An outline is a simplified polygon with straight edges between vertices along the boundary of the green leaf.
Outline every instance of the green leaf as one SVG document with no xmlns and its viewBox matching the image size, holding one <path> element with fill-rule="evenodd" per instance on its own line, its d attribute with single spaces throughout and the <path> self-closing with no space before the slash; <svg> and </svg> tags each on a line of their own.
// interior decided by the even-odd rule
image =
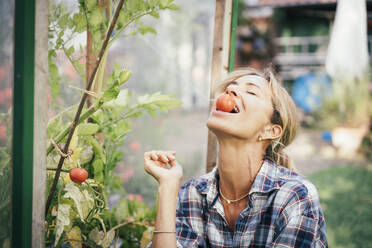
<svg viewBox="0 0 372 248">
<path fill-rule="evenodd" d="M 104 23 L 104 18 L 102 14 L 102 10 L 98 7 L 95 7 L 88 16 L 88 21 L 90 26 L 91 25 L 92 27 L 99 26 L 103 21 Z"/>
<path fill-rule="evenodd" d="M 59 75 L 58 68 L 55 64 L 51 64 L 49 67 L 49 72 L 52 78 L 55 78 Z"/>
<path fill-rule="evenodd" d="M 92 45 L 97 46 L 102 42 L 102 34 L 100 29 L 96 29 L 91 32 L 92 34 L 92 38 L 94 42 L 94 44 Z"/>
<path fill-rule="evenodd" d="M 152 33 L 156 34 L 156 30 L 150 26 L 146 25 L 142 25 L 138 28 L 138 32 L 142 34 L 143 35 L 147 33 Z"/>
<path fill-rule="evenodd" d="M 53 81 L 49 84 L 51 88 L 51 97 L 54 99 L 58 96 L 60 91 L 59 90 L 59 85 L 58 81 Z"/>
<path fill-rule="evenodd" d="M 169 4 L 167 7 L 168 9 L 173 10 L 180 10 L 180 7 L 175 4 Z"/>
<path fill-rule="evenodd" d="M 86 204 L 87 210 L 86 215 L 88 215 L 90 210 L 94 207 L 94 200 L 93 198 L 85 188 L 83 191 L 82 191 L 85 198 L 85 202 L 84 203 Z"/>
<path fill-rule="evenodd" d="M 105 178 L 104 177 L 104 173 L 102 172 L 98 172 L 100 173 L 94 174 L 94 180 L 98 182 L 103 183 Z"/>
<path fill-rule="evenodd" d="M 126 7 L 127 11 L 133 13 L 131 12 L 135 12 L 139 10 L 140 6 L 139 3 L 140 5 L 140 0 L 127 0 L 125 6 L 126 4 Z"/>
<path fill-rule="evenodd" d="M 70 207 L 72 207 L 68 204 L 59 204 L 58 207 L 57 217 L 55 231 L 55 241 L 54 245 L 56 246 L 60 238 L 62 233 L 63 233 L 64 227 L 70 225 Z"/>
<path fill-rule="evenodd" d="M 70 198 L 75 204 L 75 206 L 78 212 L 78 216 L 79 215 L 82 222 L 84 222 L 84 217 L 82 209 L 82 203 L 81 205 L 82 200 L 84 197 L 80 191 L 79 188 L 74 185 L 73 182 L 71 182 L 67 184 L 64 190 L 66 192 L 63 197 L 66 198 Z"/>
<path fill-rule="evenodd" d="M 82 237 L 81 230 L 78 226 L 74 226 L 66 235 L 69 240 L 73 240 L 74 241 L 69 241 L 71 248 L 81 248 L 82 246 Z"/>
<path fill-rule="evenodd" d="M 154 8 L 158 5 L 158 0 L 147 0 L 147 5 L 148 3 L 149 7 Z"/>
<path fill-rule="evenodd" d="M 91 146 L 84 146 L 82 151 L 80 153 L 80 163 L 83 164 L 87 163 L 91 161 L 93 157 L 93 151 Z"/>
<path fill-rule="evenodd" d="M 104 168 L 104 164 L 102 160 L 100 159 L 95 159 L 92 165 L 93 167 L 93 172 L 95 175 L 100 173 L 102 172 Z"/>
<path fill-rule="evenodd" d="M 73 45 L 66 50 L 66 54 L 69 56 L 74 53 L 75 49 Z"/>
<path fill-rule="evenodd" d="M 113 230 L 111 230 L 107 232 L 106 235 L 102 241 L 101 245 L 103 248 L 107 248 L 110 247 L 111 244 L 115 236 L 115 231 Z"/>
<path fill-rule="evenodd" d="M 114 82 L 113 76 L 112 75 L 108 77 L 105 79 L 105 81 L 106 85 L 111 86 Z"/>
<path fill-rule="evenodd" d="M 120 82 L 119 84 L 121 85 L 128 81 L 132 74 L 132 72 L 127 70 L 123 70 L 125 71 L 120 72 L 120 77 L 119 75 Z"/>
<path fill-rule="evenodd" d="M 62 17 L 58 18 L 58 25 L 60 29 L 66 29 L 67 25 L 68 25 L 69 17 L 70 14 L 68 12 L 66 15 L 65 13 Z"/>
<path fill-rule="evenodd" d="M 57 55 L 55 51 L 56 50 L 49 50 L 48 54 L 48 58 L 51 59 L 54 57 L 54 59 Z"/>
<path fill-rule="evenodd" d="M 97 0 L 84 0 L 86 1 L 85 3 L 88 10 L 93 9 L 97 4 Z"/>
<path fill-rule="evenodd" d="M 67 199 L 68 198 L 72 200 L 73 200 L 75 207 L 82 222 L 84 222 L 85 219 L 94 205 L 94 199 L 89 195 L 88 191 L 85 190 L 84 189 L 82 193 L 79 188 L 75 186 L 73 182 L 69 182 L 65 187 L 64 191 L 66 191 L 66 192 L 63 197 Z"/>
<path fill-rule="evenodd" d="M 159 19 L 159 13 L 157 11 L 153 11 L 149 14 L 152 16 L 157 19 Z"/>
<path fill-rule="evenodd" d="M 130 126 L 128 122 L 124 120 L 121 121 L 117 123 L 119 124 L 115 125 L 113 133 L 114 133 L 114 137 L 117 138 L 115 137 L 120 137 L 124 135 L 130 131 L 131 130 Z"/>
<path fill-rule="evenodd" d="M 130 19 L 127 12 L 126 12 L 122 9 L 120 12 L 117 22 L 117 28 L 119 29 Z"/>
<path fill-rule="evenodd" d="M 92 136 L 87 136 L 86 139 L 87 144 L 92 146 L 95 156 L 101 158 L 104 163 L 106 163 L 106 156 L 103 148 L 96 139 Z"/>
<path fill-rule="evenodd" d="M 97 244 L 100 244 L 102 241 L 104 237 L 104 235 L 103 231 L 99 231 L 98 227 L 93 228 L 89 234 L 89 239 L 93 241 Z"/>
<path fill-rule="evenodd" d="M 73 22 L 75 26 L 75 31 L 79 33 L 80 33 L 86 30 L 86 20 L 83 14 L 79 13 L 75 13 L 77 14 L 74 14 L 73 18 Z"/>
<path fill-rule="evenodd" d="M 119 86 L 114 84 L 115 85 L 105 90 L 101 98 L 100 97 L 100 102 L 107 102 L 113 99 L 116 99 L 120 92 L 120 88 Z"/>
<path fill-rule="evenodd" d="M 161 8 L 163 8 L 167 7 L 168 4 L 168 0 L 160 0 L 159 3 Z"/>
<path fill-rule="evenodd" d="M 96 133 L 100 128 L 101 127 L 97 124 L 93 123 L 83 123 L 79 125 L 79 129 L 78 130 L 80 135 L 92 135 Z"/>
</svg>

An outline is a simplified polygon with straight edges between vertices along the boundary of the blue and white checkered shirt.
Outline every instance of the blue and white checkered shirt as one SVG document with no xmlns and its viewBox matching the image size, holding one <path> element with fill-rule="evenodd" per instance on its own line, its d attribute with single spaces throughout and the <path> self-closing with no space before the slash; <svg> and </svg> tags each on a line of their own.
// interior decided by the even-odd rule
<svg viewBox="0 0 372 248">
<path fill-rule="evenodd" d="M 265 160 L 255 179 L 249 194 L 248 207 L 242 211 L 236 221 L 234 233 L 230 230 L 225 217 L 224 209 L 219 196 L 218 186 L 219 178 L 217 166 L 208 174 L 189 181 L 181 187 L 178 197 L 176 225 L 177 239 L 177 247 L 310 247 L 328 247 L 326 233 L 326 227 L 316 188 L 308 180 L 294 172 L 279 166 L 269 160 Z M 241 180 L 244 180 L 243 174 Z"/>
</svg>

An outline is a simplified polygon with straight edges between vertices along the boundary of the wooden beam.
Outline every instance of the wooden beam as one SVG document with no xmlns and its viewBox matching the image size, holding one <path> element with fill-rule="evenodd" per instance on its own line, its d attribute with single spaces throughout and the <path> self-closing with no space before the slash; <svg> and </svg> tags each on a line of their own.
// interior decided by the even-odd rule
<svg viewBox="0 0 372 248">
<path fill-rule="evenodd" d="M 214 99 L 213 91 L 217 83 L 221 80 L 227 75 L 229 68 L 230 35 L 231 31 L 232 9 L 233 0 L 216 0 L 215 18 L 214 27 L 214 39 L 213 43 L 212 66 L 211 72 L 210 93 L 210 99 Z M 216 164 L 217 160 L 217 150 L 218 150 L 216 137 L 212 132 L 208 131 L 207 165 L 206 168 L 207 172 L 211 171 Z M 210 103 L 210 109 L 213 103 Z"/>
<path fill-rule="evenodd" d="M 35 56 L 34 81 L 35 82 L 34 89 L 34 122 L 33 129 L 34 135 L 33 148 L 33 193 L 32 216 L 32 247 L 44 247 L 44 218 L 46 179 L 46 133 L 48 106 L 47 100 L 48 78 L 48 24 L 49 2 L 48 0 L 37 0 L 35 3 L 35 53 L 38 56 Z"/>
</svg>

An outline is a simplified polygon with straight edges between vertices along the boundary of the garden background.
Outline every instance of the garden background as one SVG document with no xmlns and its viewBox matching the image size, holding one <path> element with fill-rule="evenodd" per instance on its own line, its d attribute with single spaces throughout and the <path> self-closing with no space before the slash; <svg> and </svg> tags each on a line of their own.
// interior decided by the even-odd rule
<svg viewBox="0 0 372 248">
<path fill-rule="evenodd" d="M 88 102 L 97 108 L 77 129 L 71 145 L 74 152 L 65 164 L 46 220 L 45 241 L 47 247 L 69 245 L 76 247 L 89 246 L 94 247 L 142 247 L 151 237 L 157 191 L 156 182 L 143 170 L 143 152 L 150 150 L 173 150 L 177 152 L 177 158 L 184 169 L 184 181 L 206 172 L 208 133 L 205 123 L 209 113 L 211 76 L 215 22 L 216 1 L 208 1 L 126 1 L 111 38 L 115 39 L 109 46 L 103 60 L 106 66 L 98 71 L 96 87 L 89 93 Z M 304 174 L 317 186 L 325 216 L 330 247 L 372 247 L 372 213 L 369 206 L 372 202 L 372 186 L 370 96 L 372 89 L 369 76 L 361 68 L 359 84 L 353 78 L 348 89 L 326 70 L 331 36 L 336 24 L 336 1 L 269 1 L 248 0 L 231 2 L 236 10 L 236 29 L 232 32 L 234 68 L 249 66 L 259 69 L 273 65 L 296 102 L 302 125 L 298 137 L 286 150 L 294 162 L 299 173 Z M 119 1 L 68 0 L 64 1 L 50 0 L 49 4 L 48 85 L 45 96 L 48 124 L 46 132 L 49 147 L 56 147 L 50 144 L 72 120 L 89 77 L 87 62 L 87 21 L 91 27 L 92 51 L 97 55 Z M 0 220 L 0 247 L 10 247 L 17 233 L 12 228 L 12 152 L 13 113 L 14 79 L 16 68 L 14 63 L 15 1 L 7 0 L 0 3 L 0 89 L 0 157 Z M 371 15 L 372 5 L 371 1 L 360 1 L 366 22 L 356 23 L 366 33 L 365 48 L 370 50 Z M 70 182 L 67 175 L 72 166 L 88 169 L 90 182 L 78 186 Z M 50 188 L 61 153 L 54 149 L 47 157 L 47 193 Z M 130 18 L 134 20 L 119 34 Z M 65 138 L 60 140 L 61 144 L 67 143 Z M 82 111 L 89 111 L 89 104 Z M 63 216 L 61 209 L 67 210 Z"/>
</svg>

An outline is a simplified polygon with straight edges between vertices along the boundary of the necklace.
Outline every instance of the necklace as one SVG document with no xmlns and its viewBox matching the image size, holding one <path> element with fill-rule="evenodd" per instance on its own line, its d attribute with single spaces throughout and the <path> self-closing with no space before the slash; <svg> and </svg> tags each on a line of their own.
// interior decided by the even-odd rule
<svg viewBox="0 0 372 248">
<path fill-rule="evenodd" d="M 219 190 L 220 194 L 222 197 L 228 204 L 240 201 L 241 200 L 249 195 L 249 193 L 246 194 L 239 198 L 234 200 L 230 200 L 228 199 L 223 195 L 221 190 Z"/>
</svg>

